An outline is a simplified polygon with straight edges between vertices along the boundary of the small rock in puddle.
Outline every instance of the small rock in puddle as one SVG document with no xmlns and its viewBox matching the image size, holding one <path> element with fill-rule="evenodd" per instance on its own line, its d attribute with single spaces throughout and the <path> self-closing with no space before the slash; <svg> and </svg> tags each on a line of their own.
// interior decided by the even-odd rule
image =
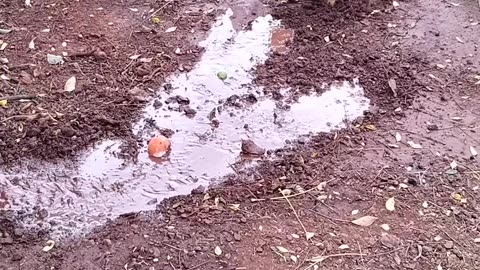
<svg viewBox="0 0 480 270">
<path fill-rule="evenodd" d="M 265 149 L 261 147 L 256 144 L 251 140 L 242 140 L 242 146 L 241 144 L 242 154 L 243 154 L 260 156 L 265 154 Z"/>
<path fill-rule="evenodd" d="M 192 109 L 191 107 L 187 105 L 184 105 L 180 107 L 180 111 L 183 111 L 187 117 L 192 117 L 196 114 L 196 110 Z"/>
</svg>

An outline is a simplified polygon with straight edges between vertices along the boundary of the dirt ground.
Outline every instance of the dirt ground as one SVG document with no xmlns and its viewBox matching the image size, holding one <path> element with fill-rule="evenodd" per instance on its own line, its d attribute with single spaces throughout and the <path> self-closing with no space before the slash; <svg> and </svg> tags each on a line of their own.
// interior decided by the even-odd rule
<svg viewBox="0 0 480 270">
<path fill-rule="evenodd" d="M 476 151 L 480 150 L 479 128 L 480 78 L 478 44 L 480 37 L 480 8 L 476 1 L 445 2 L 435 0 L 373 3 L 368 10 L 361 0 L 344 0 L 331 7 L 321 2 L 300 1 L 291 3 L 269 2 L 269 12 L 295 34 L 286 54 L 275 54 L 256 70 L 256 83 L 265 87 L 266 93 L 275 97 L 284 86 L 289 86 L 292 99 L 313 91 L 322 92 L 321 83 L 358 77 L 372 103 L 370 111 L 339 132 L 312 135 L 307 141 L 294 141 L 286 147 L 275 151 L 277 157 L 260 161 L 258 165 L 225 177 L 224 181 L 207 189 L 198 187 L 189 195 L 170 198 L 160 203 L 154 212 L 127 214 L 83 237 L 57 241 L 50 251 L 42 251 L 50 238 L 47 232 L 25 230 L 15 222 L 15 213 L 3 211 L 0 226 L 0 269 L 318 269 L 480 269 L 480 209 L 478 204 L 480 172 Z M 3 158 L 31 157 L 47 151 L 45 158 L 72 154 L 99 139 L 111 136 L 130 137 L 128 121 L 137 117 L 142 103 L 129 92 L 134 86 L 155 87 L 181 63 L 194 62 L 199 54 L 175 55 L 175 48 L 183 45 L 190 32 L 178 29 L 165 39 L 149 38 L 149 35 L 163 35 L 168 25 L 146 25 L 160 30 L 131 39 L 134 45 L 124 46 L 128 37 L 109 30 L 107 22 L 135 24 L 142 22 L 140 14 L 128 10 L 135 3 L 111 4 L 102 7 L 117 10 L 118 14 L 97 25 L 106 25 L 98 37 L 85 38 L 91 30 L 79 31 L 73 22 L 61 20 L 58 37 L 34 39 L 40 48 L 25 54 L 30 40 L 41 32 L 43 19 L 29 26 L 11 25 L 15 17 L 30 16 L 18 11 L 21 5 L 14 1 L 0 4 L 7 27 L 25 28 L 21 36 L 10 34 L 0 36 L 10 44 L 23 44 L 7 56 L 11 64 L 27 64 L 26 69 L 34 73 L 33 63 L 42 69 L 47 79 L 32 77 L 38 84 L 22 84 L 21 71 L 7 66 L 5 74 L 13 79 L 6 82 L 1 95 L 49 93 L 38 97 L 22 112 L 24 103 L 9 102 L 8 108 L 2 110 Z M 107 54 L 107 59 L 96 59 L 93 55 L 71 60 L 59 67 L 48 65 L 43 58 L 52 45 L 59 49 L 64 39 L 76 40 L 80 45 L 73 52 L 95 40 L 95 45 Z M 199 3 L 187 2 L 161 9 L 156 15 L 183 19 L 188 26 L 193 22 L 206 31 L 213 16 L 180 16 L 179 10 Z M 145 58 L 166 52 L 155 57 L 146 81 L 134 71 L 145 64 L 127 58 L 135 53 L 135 47 Z M 64 82 L 73 74 L 78 76 L 79 91 L 72 96 L 62 92 Z M 65 126 L 74 129 L 81 143 L 73 145 L 61 131 Z M 79 14 L 87 15 L 85 1 L 65 4 Z M 25 140 L 25 131 L 40 127 L 43 123 L 47 126 L 33 138 Z M 40 115 L 34 121 L 13 116 L 27 113 Z M 15 144 L 17 138 L 38 144 Z M 94 75 L 103 70 L 104 83 Z M 63 152 L 53 147 L 73 146 Z M 52 8 L 61 14 L 65 6 Z M 41 93 L 31 85 L 43 86 Z M 79 24 L 85 21 L 69 15 Z"/>
<path fill-rule="evenodd" d="M 33 158 L 46 159 L 70 157 L 104 138 L 121 138 L 126 141 L 127 154 L 135 155 L 136 145 L 130 126 L 138 116 L 145 103 L 162 84 L 167 76 L 177 70 L 191 67 L 202 51 L 196 45 L 209 27 L 209 22 L 217 16 L 215 10 L 209 13 L 211 6 L 207 0 L 199 4 L 186 1 L 179 3 L 168 2 L 124 1 L 83 1 L 65 2 L 35 1 L 32 8 L 25 8 L 23 1 L 1 1 L 0 28 L 13 31 L 0 37 L 7 46 L 0 54 L 6 63 L 2 63 L 2 90 L 0 99 L 9 102 L 0 112 L 0 143 L 3 149 L 0 155 L 0 163 L 11 163 L 22 158 Z M 75 89 L 70 92 L 65 88 L 66 82 L 73 76 L 76 80 Z M 49 64 L 47 54 L 59 57 L 63 64 Z M 172 32 L 165 31 L 175 25 L 176 29 Z"/>
</svg>

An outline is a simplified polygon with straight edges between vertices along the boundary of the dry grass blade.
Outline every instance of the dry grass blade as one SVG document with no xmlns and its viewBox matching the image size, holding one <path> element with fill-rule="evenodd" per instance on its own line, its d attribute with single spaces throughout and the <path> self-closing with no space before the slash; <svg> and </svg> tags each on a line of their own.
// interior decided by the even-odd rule
<svg viewBox="0 0 480 270">
<path fill-rule="evenodd" d="M 288 198 L 284 194 L 283 196 L 284 198 L 287 202 L 292 210 L 294 214 L 301 226 L 304 231 L 307 238 L 307 240 L 312 237 L 307 237 L 312 234 L 308 232 L 300 219 L 295 209 Z M 281 189 L 280 188 L 279 190 L 282 195 L 283 193 Z"/>
</svg>

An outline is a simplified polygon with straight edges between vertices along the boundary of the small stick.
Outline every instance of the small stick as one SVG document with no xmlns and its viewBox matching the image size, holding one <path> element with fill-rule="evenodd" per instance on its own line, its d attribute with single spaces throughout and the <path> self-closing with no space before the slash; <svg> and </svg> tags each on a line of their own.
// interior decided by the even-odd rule
<svg viewBox="0 0 480 270">
<path fill-rule="evenodd" d="M 37 95 L 33 94 L 31 95 L 14 95 L 10 96 L 0 97 L 0 100 L 5 100 L 10 101 L 26 99 L 32 99 L 37 97 Z"/>
<path fill-rule="evenodd" d="M 251 202 L 256 202 L 270 200 L 278 200 L 286 198 L 290 198 L 305 194 L 310 192 L 318 188 L 317 186 L 315 187 L 302 192 L 291 195 L 286 196 L 282 194 L 284 196 L 280 197 L 276 197 L 265 199 L 251 199 Z M 327 184 L 337 179 L 332 179 L 330 180 L 325 182 L 325 184 Z"/>
<path fill-rule="evenodd" d="M 172 245 L 170 245 L 166 243 L 161 243 L 164 245 L 171 248 L 176 250 L 179 251 L 183 251 L 183 250 L 179 248 Z"/>
<path fill-rule="evenodd" d="M 170 0 L 158 9 L 156 10 L 140 23 L 142 24 L 146 22 L 146 21 L 154 16 L 160 11 L 165 8 L 165 7 L 173 2 L 174 2 L 174 0 Z"/>
<path fill-rule="evenodd" d="M 210 261 L 206 261 L 206 262 L 201 263 L 192 267 L 193 268 L 188 268 L 188 270 L 192 270 L 200 267 L 208 263 L 210 263 Z"/>
<path fill-rule="evenodd" d="M 310 211 L 323 217 L 330 220 L 341 222 L 347 223 L 351 223 L 351 221 L 347 220 L 346 220 L 335 218 L 330 217 L 323 214 L 319 212 L 312 210 L 310 210 Z"/>
<path fill-rule="evenodd" d="M 173 270 L 177 270 L 176 269 L 172 263 L 173 262 L 169 262 L 170 265 Z"/>
<path fill-rule="evenodd" d="M 360 255 L 363 267 L 364 270 L 367 269 L 365 265 L 364 257 L 363 257 L 362 250 L 359 242 L 357 240 L 357 244 L 359 249 L 360 254 L 362 254 L 362 255 Z"/>
<path fill-rule="evenodd" d="M 318 259 L 314 260 L 315 258 L 310 259 L 312 262 L 312 260 L 317 261 L 308 266 L 308 267 L 302 270 L 307 270 L 320 263 L 327 259 L 336 257 L 355 256 L 365 256 L 368 254 L 354 253 L 340 253 L 338 254 L 333 254 L 324 256 L 320 256 Z"/>
<path fill-rule="evenodd" d="M 288 198 L 288 197 L 285 196 L 280 188 L 279 189 L 280 193 L 282 194 L 285 200 L 286 200 L 293 211 L 296 217 L 299 222 L 305 233 L 306 237 L 308 236 L 308 233 L 305 227 L 301 221 L 296 211 Z"/>
</svg>

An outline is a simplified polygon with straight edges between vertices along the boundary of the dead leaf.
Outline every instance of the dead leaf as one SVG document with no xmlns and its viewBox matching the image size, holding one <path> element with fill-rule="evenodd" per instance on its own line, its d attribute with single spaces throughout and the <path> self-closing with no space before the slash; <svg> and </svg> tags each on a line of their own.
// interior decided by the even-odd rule
<svg viewBox="0 0 480 270">
<path fill-rule="evenodd" d="M 460 37 L 456 37 L 456 39 L 458 42 L 463 44 L 464 42 Z"/>
<path fill-rule="evenodd" d="M 218 256 L 220 256 L 222 253 L 222 251 L 220 247 L 218 246 L 216 246 L 214 250 L 215 254 Z"/>
<path fill-rule="evenodd" d="M 454 193 L 452 196 L 452 198 L 459 202 L 465 202 L 463 201 L 467 202 L 466 201 L 462 195 L 458 193 Z"/>
<path fill-rule="evenodd" d="M 324 39 L 327 44 L 328 42 L 329 44 L 330 40 L 329 36 L 325 36 Z"/>
<path fill-rule="evenodd" d="M 321 182 L 321 183 L 317 185 L 317 189 L 320 191 L 323 191 L 325 188 L 327 184 L 327 182 Z"/>
<path fill-rule="evenodd" d="M 394 97 L 397 97 L 397 88 L 395 79 L 391 78 L 388 80 L 388 84 L 394 95 Z"/>
<path fill-rule="evenodd" d="M 458 166 L 457 162 L 454 160 L 450 163 L 450 165 L 451 169 L 455 170 Z"/>
<path fill-rule="evenodd" d="M 42 248 L 44 249 L 41 249 L 45 252 L 48 252 L 49 251 L 54 247 L 55 243 L 53 240 L 49 240 L 45 243 L 48 244 Z"/>
<path fill-rule="evenodd" d="M 365 128 L 371 131 L 375 131 L 378 129 L 372 124 L 368 124 L 370 125 L 366 125 Z"/>
<path fill-rule="evenodd" d="M 8 43 L 4 42 L 2 43 L 1 43 L 0 47 L 0 51 L 4 51 L 8 45 Z"/>
<path fill-rule="evenodd" d="M 325 201 L 328 197 L 327 195 L 319 195 L 317 198 L 317 200 L 321 201 Z"/>
<path fill-rule="evenodd" d="M 474 243 L 480 243 L 480 238 L 475 238 L 474 241 Z"/>
<path fill-rule="evenodd" d="M 387 224 L 383 224 L 380 226 L 383 230 L 388 231 L 390 230 L 390 226 Z"/>
<path fill-rule="evenodd" d="M 145 63 L 149 63 L 153 61 L 153 58 L 140 58 L 139 61 Z"/>
<path fill-rule="evenodd" d="M 407 144 L 411 147 L 415 149 L 422 149 L 422 146 L 419 144 L 417 144 L 412 141 L 407 141 Z"/>
<path fill-rule="evenodd" d="M 7 107 L 8 103 L 8 101 L 6 100 L 0 100 L 0 107 L 5 107 L 3 108 Z"/>
<path fill-rule="evenodd" d="M 298 260 L 296 256 L 295 255 L 291 255 L 290 258 L 294 263 L 297 263 Z"/>
<path fill-rule="evenodd" d="M 401 147 L 400 146 L 395 144 L 387 144 L 388 147 L 397 149 Z"/>
<path fill-rule="evenodd" d="M 129 59 L 134 60 L 138 59 L 141 55 L 133 55 L 129 57 Z"/>
<path fill-rule="evenodd" d="M 230 206 L 229 206 L 232 210 L 237 211 L 241 209 L 239 209 L 240 205 L 241 204 L 230 204 Z"/>
<path fill-rule="evenodd" d="M 359 213 L 359 210 L 356 209 L 352 211 L 351 214 L 351 215 L 355 215 Z"/>
<path fill-rule="evenodd" d="M 297 234 L 291 234 L 292 237 L 298 239 L 301 237 Z"/>
<path fill-rule="evenodd" d="M 71 92 L 75 90 L 76 86 L 76 78 L 77 77 L 73 76 L 67 80 L 64 87 L 64 91 L 67 92 Z"/>
<path fill-rule="evenodd" d="M 443 270 L 443 268 L 440 263 L 437 267 L 437 270 Z"/>
<path fill-rule="evenodd" d="M 4 64 L 8 64 L 9 62 L 8 58 L 0 58 L 0 63 Z"/>
<path fill-rule="evenodd" d="M 328 0 L 329 5 L 333 7 L 335 5 L 336 1 L 337 0 Z"/>
<path fill-rule="evenodd" d="M 363 226 L 366 227 L 371 225 L 378 219 L 377 217 L 369 216 L 366 216 L 362 217 L 351 222 L 354 224 L 359 226 Z"/>
<path fill-rule="evenodd" d="M 130 11 L 134 12 L 138 12 L 138 8 L 129 8 Z"/>
<path fill-rule="evenodd" d="M 315 234 L 312 232 L 306 232 L 306 239 L 308 240 L 312 238 L 312 236 L 313 238 Z"/>
<path fill-rule="evenodd" d="M 278 246 L 276 247 L 279 252 L 282 253 L 289 253 L 289 250 L 281 246 Z"/>
<path fill-rule="evenodd" d="M 45 33 L 49 33 L 50 31 L 50 29 L 46 28 L 48 29 L 44 29 L 39 32 Z"/>
<path fill-rule="evenodd" d="M 395 201 L 394 197 L 392 197 L 387 200 L 385 205 L 387 210 L 392 211 L 396 210 L 395 209 Z"/>
<path fill-rule="evenodd" d="M 203 196 L 203 201 L 209 200 L 211 197 L 209 194 L 210 193 L 205 193 L 204 198 Z"/>
<path fill-rule="evenodd" d="M 63 64 L 64 62 L 64 60 L 62 56 L 53 55 L 51 54 L 47 54 L 47 59 L 48 63 L 52 65 Z"/>
<path fill-rule="evenodd" d="M 31 2 L 30 0 L 25 0 L 25 6 L 28 7 L 32 7 Z"/>
<path fill-rule="evenodd" d="M 397 1 L 393 1 L 393 3 L 392 3 L 394 8 L 398 8 L 400 5 Z"/>
<path fill-rule="evenodd" d="M 402 140 L 402 136 L 397 132 L 395 136 L 397 142 L 400 142 Z"/>
<path fill-rule="evenodd" d="M 423 208 L 428 208 L 428 202 L 426 201 L 424 201 L 422 205 Z"/>
<path fill-rule="evenodd" d="M 470 152 L 472 157 L 476 157 L 478 154 L 478 153 L 473 146 L 470 146 Z"/>
<path fill-rule="evenodd" d="M 37 38 L 33 38 L 30 42 L 28 47 L 30 47 L 28 48 L 32 50 L 35 49 L 35 45 L 34 40 Z"/>
<path fill-rule="evenodd" d="M 292 191 L 291 189 L 283 189 L 285 190 L 281 190 L 281 194 L 285 196 L 287 196 L 291 195 Z"/>
<path fill-rule="evenodd" d="M 0 29 L 0 34 L 7 34 L 13 31 L 11 30 L 13 29 Z"/>
<path fill-rule="evenodd" d="M 342 244 L 344 245 L 341 245 L 337 248 L 343 250 L 343 249 L 347 249 L 350 247 L 346 244 Z"/>
<path fill-rule="evenodd" d="M 173 26 L 175 27 L 171 27 L 169 28 L 164 32 L 168 33 L 176 31 L 177 27 Z"/>
</svg>

